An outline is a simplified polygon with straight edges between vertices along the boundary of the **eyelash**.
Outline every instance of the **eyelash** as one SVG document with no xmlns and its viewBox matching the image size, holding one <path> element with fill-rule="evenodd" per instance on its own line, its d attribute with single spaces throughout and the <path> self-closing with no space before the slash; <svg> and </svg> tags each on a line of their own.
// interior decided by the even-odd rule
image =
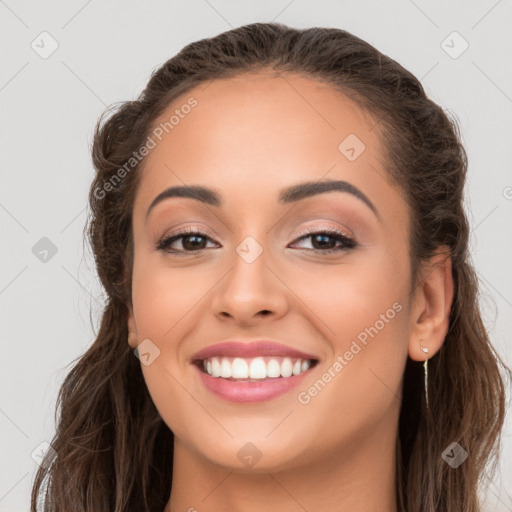
<svg viewBox="0 0 512 512">
<path fill-rule="evenodd" d="M 336 229 L 324 229 L 317 231 L 303 231 L 299 233 L 299 237 L 294 240 L 294 242 L 316 235 L 325 235 L 335 239 L 337 242 L 342 242 L 342 246 L 337 248 L 325 249 L 306 249 L 304 250 L 319 252 L 323 254 L 329 254 L 346 250 L 351 250 L 357 247 L 357 243 L 342 232 Z M 175 241 L 193 235 L 212 240 L 212 239 L 205 234 L 192 228 L 185 228 L 162 239 L 156 243 L 156 249 L 167 253 L 179 256 L 184 256 L 188 254 L 200 254 L 207 249 L 200 249 L 192 251 L 186 251 L 167 248 Z"/>
</svg>

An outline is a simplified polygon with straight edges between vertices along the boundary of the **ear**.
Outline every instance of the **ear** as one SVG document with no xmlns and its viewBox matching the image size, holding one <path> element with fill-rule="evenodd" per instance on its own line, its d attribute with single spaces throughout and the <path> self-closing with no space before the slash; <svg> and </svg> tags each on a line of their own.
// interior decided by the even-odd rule
<svg viewBox="0 0 512 512">
<path fill-rule="evenodd" d="M 449 316 L 453 299 L 454 289 L 451 261 L 449 247 L 443 246 L 437 250 L 435 255 L 421 269 L 418 283 L 414 292 L 414 298 L 411 317 L 413 324 L 411 328 L 411 333 L 408 350 L 410 358 L 416 361 L 423 361 L 437 353 L 443 344 L 449 327 Z M 423 351 L 421 347 L 428 348 L 428 354 Z"/>
<path fill-rule="evenodd" d="M 135 320 L 132 307 L 128 307 L 128 343 L 131 348 L 134 349 L 137 347 L 138 343 L 137 326 L 136 328 Z"/>
</svg>

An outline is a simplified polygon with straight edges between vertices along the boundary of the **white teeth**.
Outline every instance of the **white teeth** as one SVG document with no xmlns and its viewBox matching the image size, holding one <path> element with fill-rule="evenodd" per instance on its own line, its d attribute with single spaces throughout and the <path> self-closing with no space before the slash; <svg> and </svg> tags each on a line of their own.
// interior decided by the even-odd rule
<svg viewBox="0 0 512 512">
<path fill-rule="evenodd" d="M 281 376 L 285 378 L 292 376 L 293 366 L 290 358 L 285 358 L 282 363 L 281 366 Z"/>
<path fill-rule="evenodd" d="M 249 368 L 249 377 L 252 379 L 262 379 L 266 378 L 266 366 L 264 361 L 262 357 L 257 357 L 251 361 Z"/>
<path fill-rule="evenodd" d="M 217 377 L 221 376 L 221 366 L 219 361 L 218 358 L 213 358 L 212 361 L 212 375 L 213 377 Z"/>
<path fill-rule="evenodd" d="M 280 366 L 279 362 L 275 359 L 271 359 L 268 363 L 267 366 L 267 376 L 271 378 L 281 377 L 280 376 Z"/>
<path fill-rule="evenodd" d="M 244 359 L 240 358 L 235 358 L 232 363 L 232 378 L 248 378 L 249 374 L 249 367 L 247 363 Z M 217 358 L 212 358 L 215 359 Z"/>
<path fill-rule="evenodd" d="M 276 378 L 280 377 L 287 378 L 293 375 L 298 375 L 308 370 L 311 364 L 311 360 L 293 359 L 286 357 L 276 357 L 270 358 L 258 357 L 250 359 L 222 357 L 213 357 L 202 361 L 202 365 L 206 373 L 213 377 L 241 379 L 257 379 Z"/>
<path fill-rule="evenodd" d="M 221 377 L 226 378 L 230 378 L 232 375 L 232 366 L 228 359 L 224 358 L 222 359 L 221 368 Z"/>
</svg>

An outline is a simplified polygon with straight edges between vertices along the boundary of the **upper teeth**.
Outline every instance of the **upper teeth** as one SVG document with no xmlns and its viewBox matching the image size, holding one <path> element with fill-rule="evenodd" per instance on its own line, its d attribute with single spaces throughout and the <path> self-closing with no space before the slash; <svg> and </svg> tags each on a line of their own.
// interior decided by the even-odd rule
<svg viewBox="0 0 512 512">
<path fill-rule="evenodd" d="M 310 360 L 296 359 L 292 359 L 288 357 L 274 357 L 270 358 L 258 357 L 250 359 L 222 357 L 214 357 L 203 360 L 203 368 L 210 376 L 223 378 L 260 379 L 282 377 L 289 377 L 292 375 L 297 375 L 307 370 L 311 364 Z"/>
</svg>

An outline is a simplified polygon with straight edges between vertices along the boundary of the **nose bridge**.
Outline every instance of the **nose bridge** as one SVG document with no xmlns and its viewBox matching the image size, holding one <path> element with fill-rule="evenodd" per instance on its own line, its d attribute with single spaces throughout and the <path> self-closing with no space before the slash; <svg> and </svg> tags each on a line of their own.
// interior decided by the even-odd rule
<svg viewBox="0 0 512 512">
<path fill-rule="evenodd" d="M 233 268 L 228 278 L 230 289 L 238 294 L 241 299 L 244 295 L 248 298 L 257 296 L 262 293 L 264 288 L 268 282 L 268 278 L 265 274 L 270 272 L 267 266 L 268 256 L 268 247 L 264 246 L 264 241 L 262 236 L 247 235 L 235 248 L 235 254 L 233 254 L 232 262 Z"/>
<path fill-rule="evenodd" d="M 280 281 L 274 275 L 269 265 L 269 248 L 265 245 L 264 234 L 250 235 L 245 236 L 235 248 L 230 263 L 231 269 L 217 290 L 214 308 L 217 314 L 228 314 L 235 319 L 248 321 L 261 311 L 271 312 L 278 315 L 283 313 L 285 302 L 285 298 L 280 287 Z"/>
</svg>

